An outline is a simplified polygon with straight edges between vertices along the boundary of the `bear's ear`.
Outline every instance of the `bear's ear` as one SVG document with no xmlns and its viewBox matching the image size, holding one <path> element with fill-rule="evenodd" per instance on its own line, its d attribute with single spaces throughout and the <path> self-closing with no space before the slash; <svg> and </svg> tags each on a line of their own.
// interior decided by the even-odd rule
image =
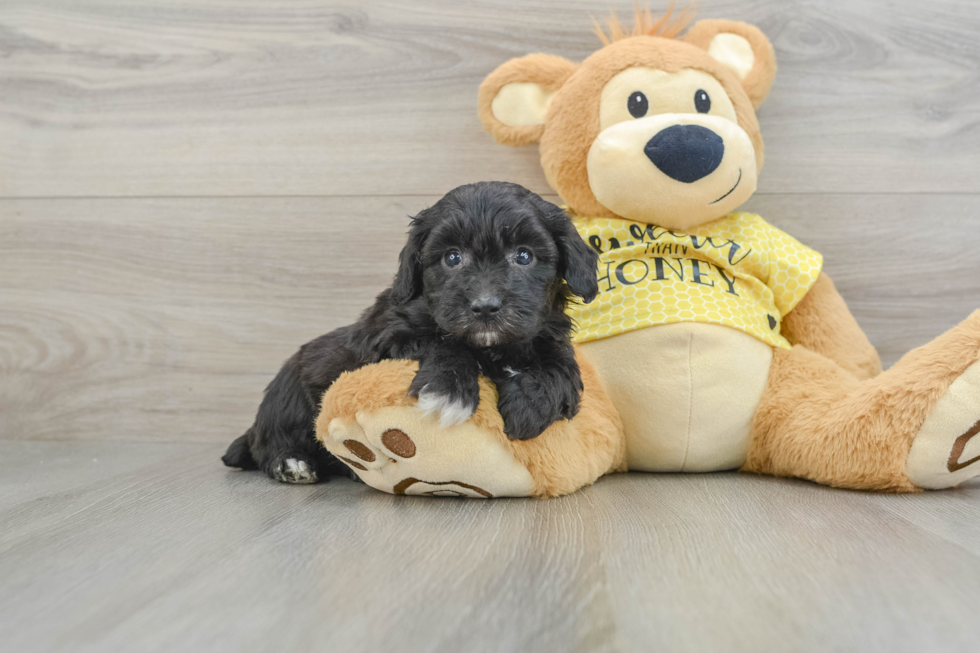
<svg viewBox="0 0 980 653">
<path fill-rule="evenodd" d="M 761 106 L 769 92 L 776 74 L 776 63 L 774 50 L 769 40 L 758 28 L 742 22 L 723 20 L 703 20 L 694 24 L 683 40 L 707 51 L 709 55 L 730 69 L 739 79 L 753 105 L 757 109 Z"/>
<path fill-rule="evenodd" d="M 479 114 L 485 130 L 489 132 L 498 143 L 514 146 L 519 146 L 537 142 L 543 134 L 545 117 L 550 100 L 577 68 L 577 64 L 560 57 L 542 54 L 532 54 L 508 61 L 497 68 L 483 81 L 479 89 L 478 104 Z"/>
</svg>

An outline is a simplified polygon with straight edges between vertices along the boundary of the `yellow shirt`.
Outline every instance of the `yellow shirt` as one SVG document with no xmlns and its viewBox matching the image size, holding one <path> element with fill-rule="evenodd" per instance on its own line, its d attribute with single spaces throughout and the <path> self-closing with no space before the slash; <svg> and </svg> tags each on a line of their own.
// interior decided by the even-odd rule
<svg viewBox="0 0 980 653">
<path fill-rule="evenodd" d="M 570 314 L 577 323 L 576 342 L 595 340 L 654 325 L 694 322 L 719 324 L 738 329 L 774 347 L 789 349 L 791 344 L 780 334 L 781 318 L 795 307 L 816 281 L 822 266 L 822 256 L 764 221 L 760 216 L 749 213 L 734 213 L 684 233 L 621 219 L 573 217 L 573 222 L 584 240 L 600 252 L 598 297 L 588 305 L 572 304 Z"/>
</svg>

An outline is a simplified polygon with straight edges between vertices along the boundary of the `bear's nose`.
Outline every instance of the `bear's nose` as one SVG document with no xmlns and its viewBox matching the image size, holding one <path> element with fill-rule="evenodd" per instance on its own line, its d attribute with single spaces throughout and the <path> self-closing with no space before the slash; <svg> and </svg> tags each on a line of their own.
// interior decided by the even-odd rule
<svg viewBox="0 0 980 653">
<path fill-rule="evenodd" d="M 494 317 L 501 310 L 501 301 L 496 297 L 492 297 L 484 296 L 472 301 L 471 306 L 471 310 L 478 318 L 487 319 Z"/>
<path fill-rule="evenodd" d="M 656 167 L 669 177 L 684 183 L 692 183 L 706 177 L 720 165 L 724 155 L 724 141 L 720 136 L 708 128 L 698 125 L 674 125 L 659 132 L 649 140 L 644 149 L 646 155 Z"/>
</svg>

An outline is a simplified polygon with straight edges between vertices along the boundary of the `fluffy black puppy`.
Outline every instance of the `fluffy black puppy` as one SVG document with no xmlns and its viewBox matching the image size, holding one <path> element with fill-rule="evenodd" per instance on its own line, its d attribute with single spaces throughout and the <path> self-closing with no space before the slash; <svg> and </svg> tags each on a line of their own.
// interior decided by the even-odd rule
<svg viewBox="0 0 980 653">
<path fill-rule="evenodd" d="M 307 343 L 286 363 L 268 387 L 252 428 L 232 443 L 222 460 L 227 466 L 261 470 L 283 482 L 307 483 L 332 473 L 349 473 L 345 466 L 330 455 L 315 438 L 314 423 L 323 393 L 341 374 L 386 358 L 417 359 L 421 365 L 408 394 L 418 397 L 420 410 L 439 413 L 443 425 L 463 422 L 476 410 L 479 400 L 478 375 L 482 373 L 496 384 L 506 434 L 513 439 L 533 439 L 556 420 L 577 414 L 582 383 L 570 340 L 571 321 L 564 312 L 571 293 L 589 303 L 597 293 L 597 254 L 583 242 L 563 210 L 517 184 L 486 182 L 458 187 L 412 220 L 408 241 L 399 257 L 399 267 L 392 288 L 383 291 L 355 324 L 341 328 Z"/>
</svg>

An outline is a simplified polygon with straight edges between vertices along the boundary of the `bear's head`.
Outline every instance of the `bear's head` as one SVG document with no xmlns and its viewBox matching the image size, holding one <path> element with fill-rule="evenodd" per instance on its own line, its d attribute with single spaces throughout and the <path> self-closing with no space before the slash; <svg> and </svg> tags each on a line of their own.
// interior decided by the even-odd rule
<svg viewBox="0 0 980 653">
<path fill-rule="evenodd" d="M 620 217 L 682 231 L 731 213 L 754 193 L 765 150 L 755 112 L 765 99 L 776 73 L 775 56 L 769 40 L 755 27 L 734 21 L 708 20 L 696 22 L 683 38 L 674 38 L 685 25 L 653 20 L 648 12 L 638 11 L 633 33 L 627 35 L 615 20 L 610 22 L 611 36 L 598 32 L 606 45 L 579 65 L 558 56 L 535 54 L 510 60 L 491 73 L 480 86 L 479 109 L 483 125 L 499 143 L 517 146 L 540 142 L 541 161 L 548 181 L 575 214 L 592 217 Z"/>
</svg>

